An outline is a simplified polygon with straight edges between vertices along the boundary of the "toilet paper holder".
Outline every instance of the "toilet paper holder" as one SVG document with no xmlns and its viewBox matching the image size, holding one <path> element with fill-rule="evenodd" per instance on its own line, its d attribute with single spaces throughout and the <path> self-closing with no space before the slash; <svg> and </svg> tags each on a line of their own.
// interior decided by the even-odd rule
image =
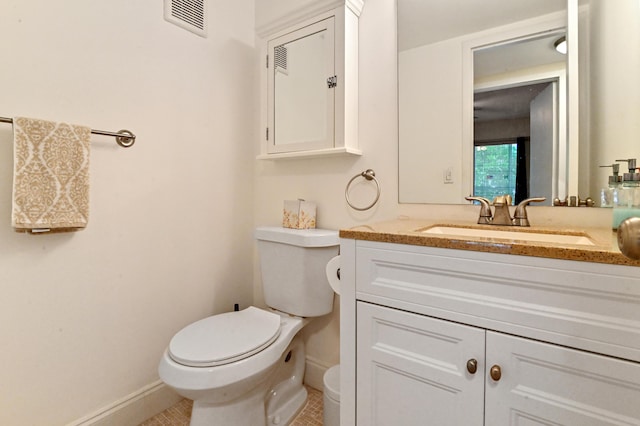
<svg viewBox="0 0 640 426">
<path fill-rule="evenodd" d="M 336 294 L 340 295 L 341 278 L 341 274 L 340 255 L 333 257 L 327 264 L 326 267 L 326 277 L 330 286 Z"/>
</svg>

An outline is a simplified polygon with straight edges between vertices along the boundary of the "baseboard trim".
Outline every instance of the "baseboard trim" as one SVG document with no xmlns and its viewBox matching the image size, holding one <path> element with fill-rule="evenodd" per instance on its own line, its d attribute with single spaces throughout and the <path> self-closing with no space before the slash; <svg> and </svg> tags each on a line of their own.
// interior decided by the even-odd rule
<svg viewBox="0 0 640 426">
<path fill-rule="evenodd" d="M 148 419 L 170 407 L 182 399 L 177 393 L 163 383 L 159 380 L 140 389 L 117 401 L 67 425 L 68 426 L 136 426 Z"/>
<path fill-rule="evenodd" d="M 306 368 L 304 380 L 305 384 L 313 388 L 318 390 L 323 391 L 324 386 L 323 377 L 326 371 L 332 366 L 316 358 L 307 355 L 306 362 Z"/>
<path fill-rule="evenodd" d="M 180 401 L 182 397 L 159 380 L 144 387 L 113 403 L 68 424 L 65 426 L 136 426 Z M 306 361 L 306 368 L 304 380 L 305 384 L 315 389 L 322 391 L 324 386 L 323 381 L 324 374 L 332 366 L 316 358 L 307 356 Z"/>
</svg>

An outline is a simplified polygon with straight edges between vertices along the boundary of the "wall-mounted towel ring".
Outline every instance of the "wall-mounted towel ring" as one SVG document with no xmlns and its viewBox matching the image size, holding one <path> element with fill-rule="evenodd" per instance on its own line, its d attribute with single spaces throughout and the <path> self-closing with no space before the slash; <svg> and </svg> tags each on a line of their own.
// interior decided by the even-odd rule
<svg viewBox="0 0 640 426">
<path fill-rule="evenodd" d="M 367 210 L 371 208 L 376 204 L 379 199 L 381 191 L 379 182 L 375 177 L 375 172 L 371 169 L 367 169 L 361 173 L 354 176 L 348 183 L 345 189 L 345 198 L 348 205 L 355 210 L 359 211 L 363 211 Z M 369 205 L 365 207 L 358 207 L 353 205 L 350 200 L 348 195 L 350 187 L 354 180 L 359 177 L 363 177 L 369 181 L 373 180 L 376 185 L 377 193 L 375 198 L 373 202 Z"/>
</svg>

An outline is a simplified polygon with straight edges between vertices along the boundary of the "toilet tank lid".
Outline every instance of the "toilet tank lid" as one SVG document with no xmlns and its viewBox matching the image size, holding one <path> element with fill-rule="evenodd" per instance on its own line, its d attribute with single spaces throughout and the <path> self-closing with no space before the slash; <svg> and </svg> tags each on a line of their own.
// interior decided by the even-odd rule
<svg viewBox="0 0 640 426">
<path fill-rule="evenodd" d="M 255 231 L 255 239 L 276 242 L 303 247 L 327 247 L 339 245 L 339 236 L 338 231 L 321 229 L 293 229 L 281 227 L 258 227 Z"/>
</svg>

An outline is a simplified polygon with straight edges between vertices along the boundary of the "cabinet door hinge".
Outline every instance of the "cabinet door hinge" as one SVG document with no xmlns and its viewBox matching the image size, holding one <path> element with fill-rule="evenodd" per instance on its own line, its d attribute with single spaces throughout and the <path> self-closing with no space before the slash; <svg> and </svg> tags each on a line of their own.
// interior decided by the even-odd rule
<svg viewBox="0 0 640 426">
<path fill-rule="evenodd" d="M 337 76 L 333 76 L 328 78 L 327 77 L 327 82 L 328 88 L 333 88 L 337 86 Z"/>
<path fill-rule="evenodd" d="M 268 70 L 269 66 L 269 56 L 267 53 L 266 58 L 266 67 Z"/>
<path fill-rule="evenodd" d="M 268 142 L 269 138 L 269 129 L 267 126 L 266 131 L 266 139 Z"/>
</svg>

